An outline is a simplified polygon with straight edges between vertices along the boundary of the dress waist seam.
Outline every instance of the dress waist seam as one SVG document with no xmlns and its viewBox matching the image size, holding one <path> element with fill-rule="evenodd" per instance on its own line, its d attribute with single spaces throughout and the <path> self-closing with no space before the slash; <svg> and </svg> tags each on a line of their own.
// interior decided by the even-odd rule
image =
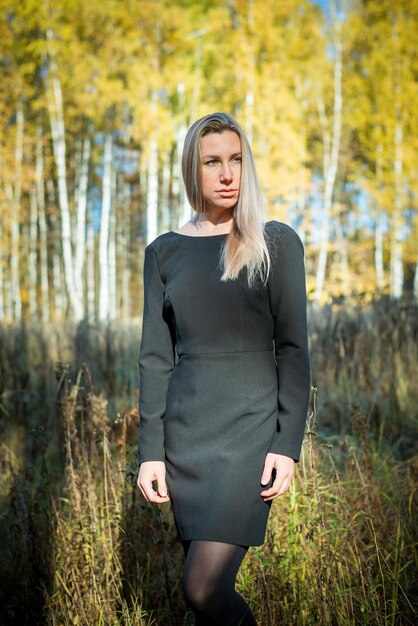
<svg viewBox="0 0 418 626">
<path fill-rule="evenodd" d="M 179 358 L 187 356 L 210 356 L 229 355 L 246 354 L 250 353 L 265 352 L 269 352 L 267 353 L 273 352 L 273 345 L 271 348 L 267 349 L 246 350 L 234 351 L 227 351 L 209 352 L 189 353 L 185 353 L 177 354 Z"/>
</svg>

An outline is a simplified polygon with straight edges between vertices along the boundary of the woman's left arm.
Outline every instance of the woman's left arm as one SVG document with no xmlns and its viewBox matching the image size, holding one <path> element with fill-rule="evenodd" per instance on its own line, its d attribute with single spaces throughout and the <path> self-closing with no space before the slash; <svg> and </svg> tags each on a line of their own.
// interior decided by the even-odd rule
<svg viewBox="0 0 418 626">
<path fill-rule="evenodd" d="M 271 441 L 266 458 L 261 484 L 266 485 L 269 481 L 274 468 L 277 472 L 272 488 L 261 492 L 262 497 L 267 501 L 285 492 L 289 486 L 294 472 L 294 465 L 299 461 L 305 427 L 310 395 L 310 366 L 308 346 L 307 319 L 307 302 L 304 257 L 304 249 L 301 239 L 290 226 L 280 223 L 274 233 L 275 239 L 271 255 L 271 270 L 268 283 L 271 310 L 274 320 L 274 348 L 278 381 L 278 417 L 277 430 Z"/>
</svg>

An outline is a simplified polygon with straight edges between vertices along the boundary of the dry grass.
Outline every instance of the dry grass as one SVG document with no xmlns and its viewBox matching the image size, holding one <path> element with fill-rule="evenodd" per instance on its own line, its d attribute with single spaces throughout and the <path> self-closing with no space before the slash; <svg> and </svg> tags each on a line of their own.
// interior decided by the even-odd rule
<svg viewBox="0 0 418 626">
<path fill-rule="evenodd" d="M 162 626 L 192 625 L 192 617 L 183 604 L 180 582 L 183 558 L 168 506 L 156 507 L 144 502 L 137 489 L 135 387 L 138 340 L 136 330 L 66 326 L 46 329 L 0 328 L 1 408 L 0 532 L 5 546 L 0 553 L 1 592 L 0 624 L 14 624 Z M 302 455 L 291 490 L 273 503 L 266 541 L 262 548 L 250 548 L 236 583 L 263 626 L 292 625 L 353 625 L 399 626 L 416 624 L 417 546 L 413 522 L 416 515 L 416 477 L 418 465 L 413 446 L 417 415 L 417 327 L 407 311 L 378 303 L 370 312 L 330 309 L 311 313 L 310 327 L 314 388 Z"/>
</svg>

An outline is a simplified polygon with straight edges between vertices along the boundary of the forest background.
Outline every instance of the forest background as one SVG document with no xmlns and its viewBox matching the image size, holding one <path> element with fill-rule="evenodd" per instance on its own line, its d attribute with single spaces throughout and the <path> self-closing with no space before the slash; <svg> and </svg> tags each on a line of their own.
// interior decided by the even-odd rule
<svg viewBox="0 0 418 626">
<path fill-rule="evenodd" d="M 161 233 L 179 228 L 192 214 L 184 193 L 180 164 L 184 137 L 191 122 L 208 112 L 227 111 L 236 117 L 249 136 L 268 207 L 268 219 L 278 219 L 296 228 L 305 246 L 312 381 L 312 398 L 299 470 L 289 494 L 275 502 L 265 547 L 251 550 L 238 583 L 262 625 L 415 624 L 418 583 L 411 570 L 417 564 L 416 513 L 418 362 L 418 0 L 89 0 L 0 0 L 0 532 L 6 547 L 0 554 L 0 624 L 127 624 L 191 624 L 180 590 L 181 555 L 168 511 L 147 506 L 135 488 L 139 341 L 143 299 L 142 274 L 144 247 Z"/>
</svg>

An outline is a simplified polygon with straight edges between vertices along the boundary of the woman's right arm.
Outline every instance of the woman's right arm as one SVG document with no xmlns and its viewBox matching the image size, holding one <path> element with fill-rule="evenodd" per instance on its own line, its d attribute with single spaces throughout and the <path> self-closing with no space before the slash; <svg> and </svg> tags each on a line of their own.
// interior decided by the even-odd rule
<svg viewBox="0 0 418 626">
<path fill-rule="evenodd" d="M 144 267 L 144 301 L 141 344 L 138 362 L 140 378 L 139 387 L 139 412 L 140 418 L 138 444 L 138 459 L 140 466 L 138 485 L 145 498 L 152 502 L 164 502 L 169 500 L 165 483 L 165 462 L 163 419 L 165 415 L 168 386 L 175 360 L 174 349 L 169 326 L 164 316 L 163 306 L 164 300 L 164 283 L 161 277 L 156 254 L 151 244 L 145 248 Z M 158 492 L 154 491 L 152 484 L 154 480 L 158 483 Z"/>
</svg>

